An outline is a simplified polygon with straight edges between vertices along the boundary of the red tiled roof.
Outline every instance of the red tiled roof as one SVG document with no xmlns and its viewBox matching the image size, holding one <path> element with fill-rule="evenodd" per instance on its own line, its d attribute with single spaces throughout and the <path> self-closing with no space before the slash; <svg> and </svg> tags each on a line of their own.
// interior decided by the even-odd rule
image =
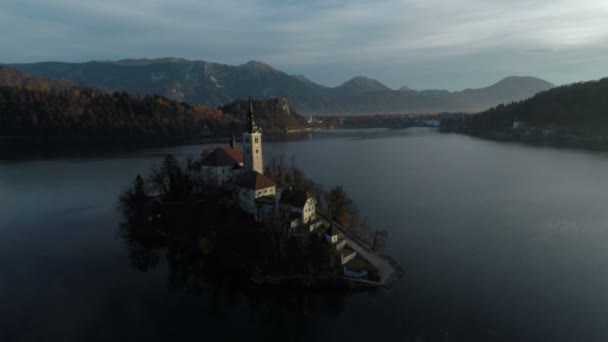
<svg viewBox="0 0 608 342">
<path fill-rule="evenodd" d="M 234 166 L 232 165 L 243 163 L 243 156 L 241 150 L 237 147 L 233 148 L 229 147 L 224 147 L 220 148 L 217 148 L 211 153 L 202 161 L 202 165 L 209 166 Z"/>
<path fill-rule="evenodd" d="M 250 189 L 257 190 L 264 189 L 269 187 L 276 186 L 276 183 L 271 179 L 255 171 L 246 171 L 237 179 L 236 184 L 239 186 L 244 187 Z"/>
</svg>

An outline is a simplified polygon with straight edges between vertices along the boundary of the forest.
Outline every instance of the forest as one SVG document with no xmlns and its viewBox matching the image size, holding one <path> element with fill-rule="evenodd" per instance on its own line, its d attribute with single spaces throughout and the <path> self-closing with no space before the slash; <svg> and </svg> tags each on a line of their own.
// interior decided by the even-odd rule
<svg viewBox="0 0 608 342">
<path fill-rule="evenodd" d="M 513 128 L 513 122 L 520 122 L 524 128 L 541 128 L 559 130 L 561 135 L 598 136 L 608 136 L 608 77 L 600 80 L 573 84 L 559 87 L 540 93 L 530 99 L 506 105 L 500 105 L 477 115 L 470 116 L 467 129 L 476 134 L 505 131 Z"/>
<path fill-rule="evenodd" d="M 114 138 L 129 139 L 181 139 L 205 137 L 218 137 L 240 132 L 244 127 L 246 108 L 245 101 L 238 101 L 217 109 L 202 105 L 191 105 L 171 100 L 161 96 L 144 96 L 132 95 L 125 92 L 109 92 L 91 89 L 50 89 L 46 87 L 30 87 L 0 86 L 0 137 L 55 139 L 86 138 L 92 140 L 110 140 Z M 306 124 L 305 120 L 289 107 L 286 102 L 271 99 L 266 101 L 254 101 L 254 108 L 262 126 L 268 133 L 281 132 L 295 128 L 303 128 Z"/>
</svg>

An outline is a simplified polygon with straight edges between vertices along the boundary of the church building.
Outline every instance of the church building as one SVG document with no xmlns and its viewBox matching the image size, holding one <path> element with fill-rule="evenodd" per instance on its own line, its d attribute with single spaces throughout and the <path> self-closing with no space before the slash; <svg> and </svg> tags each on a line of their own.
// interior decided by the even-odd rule
<svg viewBox="0 0 608 342">
<path fill-rule="evenodd" d="M 243 155 L 236 143 L 236 140 L 233 136 L 228 147 L 215 148 L 208 156 L 201 161 L 200 176 L 203 183 L 218 186 L 222 186 L 227 183 L 234 181 L 243 171 Z"/>
<path fill-rule="evenodd" d="M 249 98 L 247 117 L 247 121 L 245 130 L 242 134 L 243 141 L 244 167 L 245 170 L 252 170 L 263 174 L 264 164 L 263 166 L 262 147 L 262 134 L 255 122 L 254 116 L 253 105 L 251 98 Z"/>
<path fill-rule="evenodd" d="M 252 99 L 249 97 L 246 126 L 242 134 L 242 149 L 238 147 L 233 136 L 229 146 L 217 148 L 201 161 L 200 175 L 204 184 L 223 186 L 230 184 L 234 186 L 235 195 L 240 209 L 254 216 L 258 222 L 272 215 L 278 215 L 287 220 L 292 229 L 298 226 L 308 226 L 311 231 L 317 226 L 312 223 L 316 221 L 316 201 L 311 193 L 289 188 L 281 188 L 271 179 L 264 175 L 262 140 L 262 133 L 255 121 Z"/>
<path fill-rule="evenodd" d="M 243 174 L 239 176 L 235 183 L 237 187 L 237 193 L 239 206 L 242 210 L 251 214 L 259 221 L 270 215 L 273 215 L 276 207 L 277 186 L 273 180 L 263 175 L 264 171 L 262 145 L 262 134 L 255 121 L 252 101 L 249 97 L 246 127 L 242 134 L 243 140 Z"/>
</svg>

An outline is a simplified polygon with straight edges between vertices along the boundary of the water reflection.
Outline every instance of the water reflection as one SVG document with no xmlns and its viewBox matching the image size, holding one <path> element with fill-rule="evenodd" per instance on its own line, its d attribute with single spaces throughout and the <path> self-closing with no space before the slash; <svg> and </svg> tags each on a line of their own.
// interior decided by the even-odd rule
<svg viewBox="0 0 608 342">
<path fill-rule="evenodd" d="M 258 320 L 262 319 L 264 324 L 284 326 L 290 324 L 289 320 L 307 317 L 319 312 L 336 317 L 340 315 L 344 308 L 344 301 L 348 294 L 339 292 L 323 291 L 312 292 L 296 288 L 257 285 L 250 281 L 245 273 L 236 272 L 232 269 L 227 268 L 225 263 L 217 259 L 222 257 L 214 254 L 204 255 L 198 251 L 170 242 L 178 240 L 173 234 L 180 229 L 174 229 L 163 232 L 155 231 L 149 220 L 135 216 L 120 222 L 118 230 L 128 250 L 128 257 L 133 268 L 142 273 L 163 272 L 161 268 L 166 265 L 167 289 L 173 293 L 181 293 L 203 297 L 206 303 L 206 310 L 217 317 L 230 309 L 245 304 L 251 319 Z"/>
</svg>

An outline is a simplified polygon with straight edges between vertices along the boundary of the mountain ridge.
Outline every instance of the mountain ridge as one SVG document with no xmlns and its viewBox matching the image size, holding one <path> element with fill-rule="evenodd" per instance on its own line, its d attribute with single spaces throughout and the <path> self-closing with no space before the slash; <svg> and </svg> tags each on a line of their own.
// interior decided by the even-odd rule
<svg viewBox="0 0 608 342">
<path fill-rule="evenodd" d="M 0 64 L 0 86 L 9 86 L 40 90 L 53 90 L 76 89 L 85 89 L 84 85 L 79 84 L 72 82 L 43 77 L 35 77 L 28 74 Z"/>
<path fill-rule="evenodd" d="M 302 75 L 290 75 L 263 62 L 252 60 L 236 66 L 199 60 L 193 61 L 181 58 L 167 57 L 158 59 L 127 59 L 116 61 L 92 61 L 83 63 L 49 62 L 9 64 L 10 66 L 33 75 L 72 81 L 115 91 L 122 90 L 138 94 L 150 95 L 155 94 L 192 104 L 199 103 L 216 106 L 249 96 L 258 98 L 285 97 L 296 110 L 308 114 L 364 114 L 387 113 L 413 113 L 455 111 L 473 112 L 485 110 L 499 104 L 522 100 L 554 86 L 550 83 L 534 77 L 508 77 L 488 87 L 451 92 L 444 90 L 393 90 L 377 80 L 363 76 L 354 77 L 335 87 L 328 87 L 314 82 Z"/>
</svg>

